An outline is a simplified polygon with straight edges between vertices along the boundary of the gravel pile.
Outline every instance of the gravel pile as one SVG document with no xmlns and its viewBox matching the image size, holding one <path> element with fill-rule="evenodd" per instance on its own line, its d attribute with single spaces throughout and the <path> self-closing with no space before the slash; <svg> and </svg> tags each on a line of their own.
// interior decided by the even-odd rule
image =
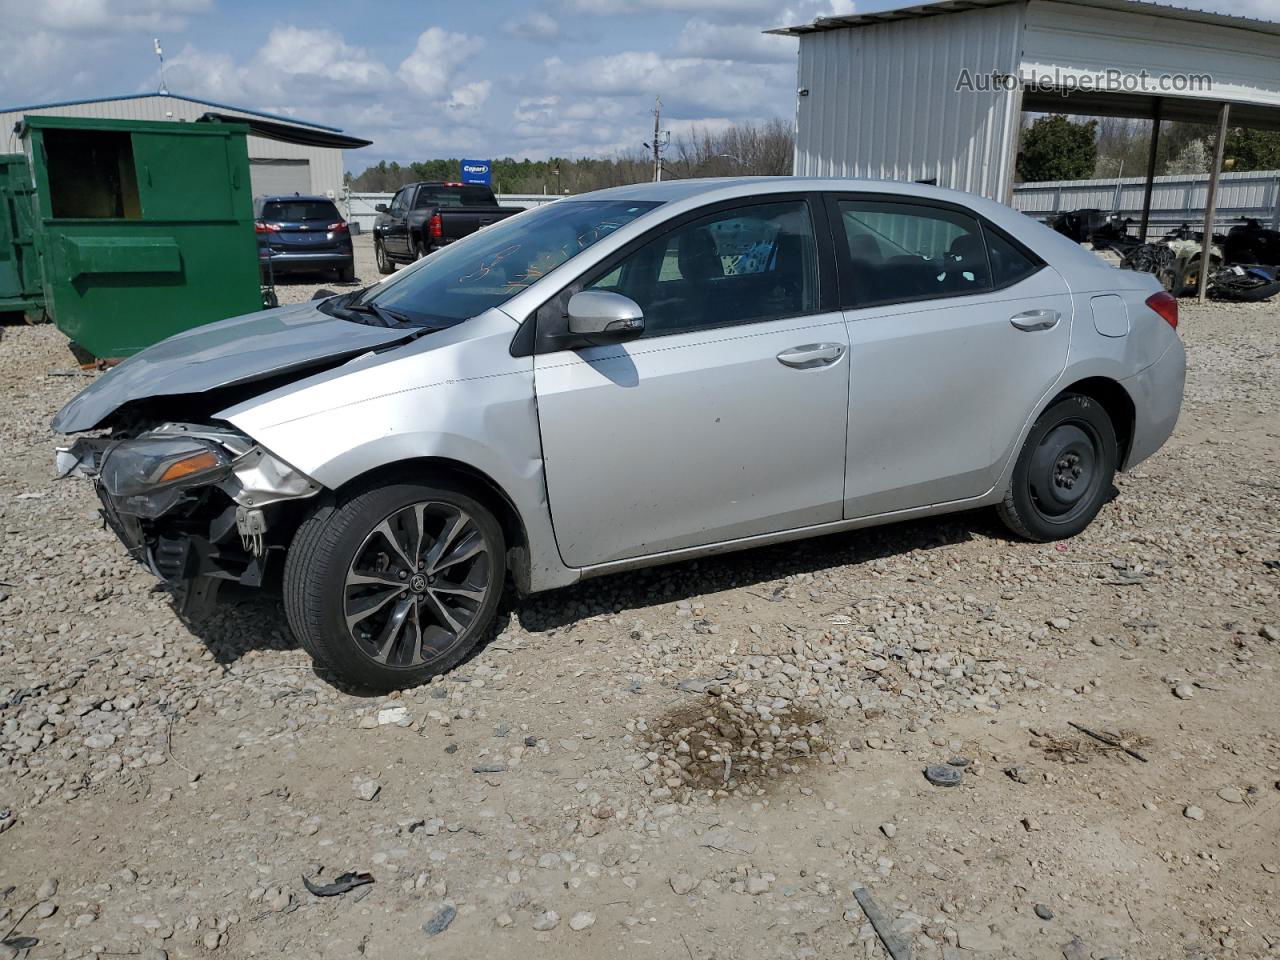
<svg viewBox="0 0 1280 960">
<path fill-rule="evenodd" d="M 1169 448 L 1117 482 L 1120 494 L 1085 535 L 1058 546 L 1013 542 L 986 512 L 922 521 L 597 580 L 558 593 L 504 602 L 494 640 L 448 676 L 406 693 L 372 699 L 313 672 L 271 596 L 236 596 L 210 620 L 183 624 L 154 582 L 101 527 L 85 485 L 51 480 L 51 413 L 87 382 L 55 329 L 5 326 L 0 343 L 0 932 L 0 957 L 390 956 L 591 958 L 621 950 L 632 956 L 818 958 L 884 955 L 852 888 L 865 887 L 917 958 L 963 960 L 971 956 L 1280 957 L 1280 682 L 1280 307 L 1183 307 L 1190 366 L 1186 413 Z M 321 897 L 318 890 L 367 873 L 373 879 Z M 314 285 L 284 287 L 284 299 L 307 300 Z M 375 280 L 366 240 L 359 240 L 365 281 Z M 923 774 L 946 768 L 949 787 Z"/>
</svg>

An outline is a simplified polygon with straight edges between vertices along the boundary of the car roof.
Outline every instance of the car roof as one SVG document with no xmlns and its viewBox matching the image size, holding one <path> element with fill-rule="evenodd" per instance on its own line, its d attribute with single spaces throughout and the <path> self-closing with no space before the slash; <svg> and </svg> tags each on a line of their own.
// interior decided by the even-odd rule
<svg viewBox="0 0 1280 960">
<path fill-rule="evenodd" d="M 749 177 L 694 178 L 634 184 L 609 188 L 577 196 L 572 199 L 606 199 L 656 201 L 666 203 L 697 198 L 702 202 L 781 192 L 859 192 L 888 193 L 949 202 L 980 210 L 994 203 L 976 195 L 916 182 L 862 178 L 775 176 Z"/>
<path fill-rule="evenodd" d="M 286 195 L 266 195 L 260 196 L 256 199 L 261 202 L 301 201 L 316 202 L 326 202 L 333 203 L 332 198 L 321 195 L 284 194 Z"/>
</svg>

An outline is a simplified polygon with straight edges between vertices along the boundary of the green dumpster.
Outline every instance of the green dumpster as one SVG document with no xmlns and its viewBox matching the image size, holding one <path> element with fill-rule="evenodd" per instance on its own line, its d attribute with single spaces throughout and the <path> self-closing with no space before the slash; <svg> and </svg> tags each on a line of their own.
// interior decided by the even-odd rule
<svg viewBox="0 0 1280 960">
<path fill-rule="evenodd" d="M 33 317 L 41 316 L 43 308 L 43 295 L 39 260 L 34 247 L 32 195 L 33 191 L 29 167 L 23 154 L 0 155 L 0 312 L 21 312 Z"/>
<path fill-rule="evenodd" d="M 262 308 L 246 141 L 247 126 L 227 123 L 192 124 L 26 116 L 20 127 L 35 186 L 35 242 L 41 257 L 45 308 L 58 328 L 87 352 L 103 359 L 127 356 L 182 330 Z"/>
</svg>

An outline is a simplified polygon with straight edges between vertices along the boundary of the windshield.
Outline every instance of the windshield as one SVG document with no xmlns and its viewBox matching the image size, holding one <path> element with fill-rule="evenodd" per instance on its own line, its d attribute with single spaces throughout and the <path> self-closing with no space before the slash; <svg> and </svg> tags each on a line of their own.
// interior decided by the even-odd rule
<svg viewBox="0 0 1280 960">
<path fill-rule="evenodd" d="M 448 326 L 502 304 L 566 261 L 660 204 L 656 202 L 561 200 L 486 228 L 460 242 L 442 248 L 404 273 L 349 298 L 334 298 L 333 308 L 348 314 L 355 310 L 365 315 L 350 318 L 369 323 L 369 312 L 415 326 Z"/>
<path fill-rule="evenodd" d="M 278 201 L 268 202 L 263 207 L 262 219 L 268 221 L 283 221 L 292 222 L 314 220 L 323 220 L 331 222 L 341 219 L 333 202 L 300 200 L 283 202 Z"/>
</svg>

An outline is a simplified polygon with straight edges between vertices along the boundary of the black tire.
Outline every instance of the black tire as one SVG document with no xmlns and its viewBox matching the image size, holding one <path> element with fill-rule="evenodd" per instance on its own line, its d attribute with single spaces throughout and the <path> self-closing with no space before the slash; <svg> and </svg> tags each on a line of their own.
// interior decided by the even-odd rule
<svg viewBox="0 0 1280 960">
<path fill-rule="evenodd" d="M 375 238 L 374 245 L 376 265 L 379 273 L 383 275 L 389 275 L 395 272 L 395 264 L 387 254 L 382 243 Z"/>
<path fill-rule="evenodd" d="M 354 266 L 343 266 L 338 269 L 337 274 L 337 281 L 343 283 L 352 283 L 356 281 L 356 276 Z"/>
<path fill-rule="evenodd" d="M 487 507 L 460 489 L 395 480 L 358 491 L 317 507 L 300 526 L 286 557 L 283 588 L 286 614 L 293 633 L 314 660 L 353 685 L 384 692 L 419 685 L 457 665 L 490 630 L 505 580 L 505 545 L 501 525 Z M 418 568 L 408 577 L 406 555 L 417 552 Z M 387 536 L 398 536 L 403 542 L 394 547 Z M 359 619 L 348 628 L 348 613 Z"/>
<path fill-rule="evenodd" d="M 427 254 L 423 244 L 418 240 L 415 239 L 412 244 L 413 258 L 415 262 L 424 258 Z"/>
<path fill-rule="evenodd" d="M 1067 393 L 1053 402 L 1034 423 L 1014 467 L 1010 488 L 997 510 L 1002 520 L 1013 532 L 1029 540 L 1044 542 L 1072 537 L 1087 528 L 1110 496 L 1118 459 L 1118 448 L 1114 426 L 1101 404 L 1087 396 Z"/>
</svg>

